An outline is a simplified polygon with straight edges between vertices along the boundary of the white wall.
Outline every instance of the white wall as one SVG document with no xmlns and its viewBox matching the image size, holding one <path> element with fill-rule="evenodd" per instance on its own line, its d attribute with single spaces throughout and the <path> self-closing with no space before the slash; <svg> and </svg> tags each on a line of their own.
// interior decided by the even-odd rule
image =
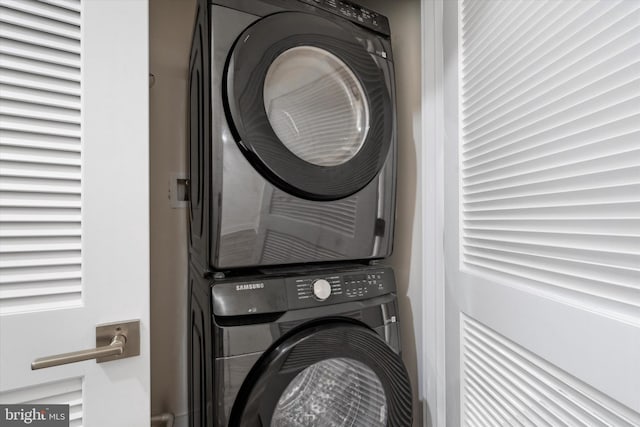
<svg viewBox="0 0 640 427">
<path fill-rule="evenodd" d="M 170 173 L 186 171 L 186 102 L 188 59 L 195 0 L 152 0 L 150 4 L 151 71 L 157 80 L 151 91 L 151 247 L 152 391 L 152 413 L 171 412 L 180 415 L 187 411 L 186 372 L 186 312 L 187 302 L 186 211 L 170 209 L 168 197 L 168 181 Z M 418 400 L 419 362 L 422 358 L 421 340 L 415 339 L 422 336 L 422 263 L 420 175 L 421 68 L 420 0 L 361 0 L 362 4 L 388 16 L 390 20 L 397 78 L 398 128 L 399 145 L 397 219 L 394 253 L 390 261 L 396 272 L 399 289 L 400 319 L 402 327 L 403 355 L 411 377 L 414 390 L 415 426 L 422 425 L 422 405 Z"/>
<path fill-rule="evenodd" d="M 153 0 L 149 2 L 150 23 L 150 71 L 155 77 L 155 83 L 150 90 L 150 145 L 151 301 L 151 356 L 152 414 L 171 412 L 179 416 L 187 413 L 187 355 L 186 347 L 187 325 L 187 218 L 185 209 L 172 209 L 168 200 L 169 177 L 171 173 L 186 171 L 186 114 L 188 63 L 195 9 L 195 0 Z"/>
</svg>

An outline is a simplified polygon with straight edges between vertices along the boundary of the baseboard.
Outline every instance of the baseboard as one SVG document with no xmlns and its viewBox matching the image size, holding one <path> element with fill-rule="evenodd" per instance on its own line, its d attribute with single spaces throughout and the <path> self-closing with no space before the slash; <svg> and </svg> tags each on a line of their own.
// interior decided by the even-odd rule
<svg viewBox="0 0 640 427">
<path fill-rule="evenodd" d="M 152 417 L 151 427 L 188 427 L 188 414 L 186 413 L 174 416 L 170 413 L 166 413 Z M 173 417 L 173 424 L 171 420 L 172 415 Z"/>
<path fill-rule="evenodd" d="M 188 415 L 189 414 L 186 413 L 179 415 L 176 416 L 174 424 L 174 427 L 188 427 Z"/>
</svg>

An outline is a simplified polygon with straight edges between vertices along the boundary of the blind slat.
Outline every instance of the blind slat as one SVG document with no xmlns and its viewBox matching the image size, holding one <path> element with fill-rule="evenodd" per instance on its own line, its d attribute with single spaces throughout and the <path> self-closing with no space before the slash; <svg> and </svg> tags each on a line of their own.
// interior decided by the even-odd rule
<svg viewBox="0 0 640 427">
<path fill-rule="evenodd" d="M 594 249 L 594 250 L 575 248 L 564 246 L 554 246 L 514 242 L 495 241 L 482 239 L 468 238 L 465 242 L 465 246 L 476 248 L 479 251 L 486 249 L 494 249 L 518 254 L 539 255 L 550 257 L 565 258 L 595 263 L 602 263 L 611 266 L 618 266 L 631 269 L 640 265 L 640 254 L 634 254 L 615 252 L 610 252 Z"/>
<path fill-rule="evenodd" d="M 49 5 L 45 3 L 40 3 L 34 0 L 4 0 L 2 4 L 7 7 L 38 17 L 44 18 L 72 25 L 76 27 L 80 27 L 80 16 L 79 11 L 70 10 L 66 8 L 62 8 L 54 5 Z"/>
<path fill-rule="evenodd" d="M 465 90 L 470 96 L 477 95 L 481 89 L 494 88 L 519 77 L 526 77 L 528 73 L 538 74 L 540 70 L 554 70 L 575 61 L 618 38 L 632 27 L 638 6 L 624 0 L 620 2 L 611 2 L 599 3 L 591 13 L 584 13 L 584 17 L 575 7 L 565 10 L 567 18 L 551 13 L 553 27 L 532 26 L 533 33 L 524 33 L 510 41 L 511 50 L 507 52 L 496 52 L 496 58 L 492 61 L 485 58 L 478 62 L 480 68 L 476 69 L 474 74 L 470 75 Z M 554 3 L 564 6 L 570 4 L 564 1 Z M 620 25 L 614 26 L 609 25 L 620 19 Z M 544 21 L 538 17 L 534 16 L 527 19 Z M 546 15 L 550 8 L 542 9 Z"/>
<path fill-rule="evenodd" d="M 489 190 L 471 192 L 467 193 L 467 200 L 472 201 L 484 201 L 512 197 L 533 195 L 550 194 L 554 192 L 564 192 L 574 190 L 585 190 L 618 186 L 630 183 L 640 183 L 640 167 L 633 166 L 629 168 L 614 169 L 601 172 L 578 175 L 566 178 L 545 180 L 531 183 L 516 185 L 511 184 L 506 186 Z M 629 182 L 629 176 L 633 178 Z"/>
<path fill-rule="evenodd" d="M 31 29 L 50 34 L 56 36 L 79 41 L 80 39 L 80 26 L 66 23 L 58 20 L 53 20 L 45 16 L 46 5 L 34 6 L 29 9 L 41 11 L 42 13 L 36 14 L 31 11 L 26 11 L 27 7 L 30 3 L 16 2 L 12 0 L 4 0 L 0 5 L 0 22 L 9 24 L 27 29 Z M 79 21 L 79 14 L 77 18 Z"/>
<path fill-rule="evenodd" d="M 463 179 L 466 191 L 470 191 L 471 186 L 477 190 L 481 184 L 493 185 L 500 184 L 518 185 L 535 183 L 581 176 L 626 168 L 632 168 L 638 165 L 638 154 L 640 149 L 630 149 L 616 154 L 583 160 L 579 158 L 561 165 L 554 162 L 547 165 L 542 162 L 523 163 L 487 172 Z M 633 174 L 628 179 L 634 179 Z"/>
<path fill-rule="evenodd" d="M 524 92 L 522 86 L 518 88 L 518 96 L 511 91 L 506 98 L 495 101 L 481 110 L 475 116 L 470 113 L 464 125 L 465 132 L 475 132 L 496 123 L 502 123 L 501 119 L 508 118 L 512 115 L 524 115 L 569 96 L 577 96 L 584 95 L 582 89 L 587 85 L 595 82 L 604 88 L 620 85 L 620 81 L 625 82 L 633 80 L 637 75 L 636 68 L 638 64 L 630 54 L 633 50 L 633 46 L 609 57 L 604 61 L 591 67 L 583 67 L 563 73 L 555 78 L 552 84 L 542 87 L 536 86 L 528 87 Z M 623 78 L 617 81 L 619 75 Z"/>
<path fill-rule="evenodd" d="M 460 10 L 459 94 L 460 98 L 461 246 L 463 265 L 524 282 L 543 291 L 594 303 L 599 300 L 604 308 L 625 317 L 640 305 L 640 2 L 607 0 L 482 2 L 462 0 Z M 491 390 L 478 389 L 473 414 L 478 418 L 498 419 L 515 415 L 506 406 L 481 404 L 480 397 Z M 600 418 L 597 413 L 566 412 L 562 418 L 594 422 Z"/>
<path fill-rule="evenodd" d="M 81 79 L 81 17 L 79 0 L 55 0 L 45 3 L 32 0 L 0 0 L 0 302 L 0 315 L 75 306 L 82 302 L 82 250 Z"/>
<path fill-rule="evenodd" d="M 464 71 L 474 78 L 479 75 L 481 70 L 505 59 L 516 51 L 516 45 L 526 49 L 530 48 L 532 39 L 551 23 L 558 19 L 565 18 L 570 6 L 570 2 L 561 2 L 550 0 L 538 2 L 521 2 L 514 4 L 521 13 L 518 16 L 518 20 L 514 22 L 507 22 L 499 39 L 492 40 L 481 49 L 472 42 L 479 40 L 475 35 L 466 46 L 463 36 L 463 47 L 471 53 L 463 61 Z M 482 84 L 491 76 L 485 73 L 479 79 L 466 82 L 465 89 Z M 490 24 L 493 27 L 498 28 L 503 27 Z"/>
<path fill-rule="evenodd" d="M 576 206 L 566 206 L 556 207 L 534 208 L 498 209 L 489 209 L 475 212 L 467 211 L 463 212 L 464 218 L 471 219 L 557 219 L 565 218 L 568 219 L 604 219 L 619 218 L 623 219 L 628 218 L 640 218 L 640 202 L 618 202 L 609 204 L 595 204 Z"/>
<path fill-rule="evenodd" d="M 630 427 L 640 425 L 640 415 L 584 382 L 481 323 L 462 314 L 461 321 L 461 383 L 465 391 L 473 387 L 482 391 L 464 398 L 465 403 L 471 400 L 474 406 L 465 409 L 462 425 L 469 425 L 470 418 L 476 421 L 478 426 L 510 425 L 543 426 L 578 425 Z M 504 412 L 517 415 L 509 418 L 494 418 L 475 409 L 492 404 L 504 407 Z"/>
</svg>

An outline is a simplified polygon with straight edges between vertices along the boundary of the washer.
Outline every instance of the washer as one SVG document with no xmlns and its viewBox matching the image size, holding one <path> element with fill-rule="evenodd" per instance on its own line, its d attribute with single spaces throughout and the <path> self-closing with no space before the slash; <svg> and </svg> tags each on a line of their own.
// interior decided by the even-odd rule
<svg viewBox="0 0 640 427">
<path fill-rule="evenodd" d="M 204 271 L 275 265 L 384 258 L 391 254 L 394 230 L 396 143 L 394 76 L 388 19 L 370 10 L 342 0 L 217 0 L 212 3 L 199 2 L 190 62 L 190 117 L 189 146 L 190 252 L 192 260 Z"/>
<path fill-rule="evenodd" d="M 304 273 L 294 272 L 221 280 L 211 284 L 199 278 L 196 268 L 192 268 L 192 282 L 190 345 L 190 425 L 199 427 L 256 426 L 286 427 L 327 426 L 375 427 L 379 426 L 410 427 L 412 420 L 412 400 L 409 379 L 400 355 L 400 327 L 397 317 L 394 271 L 384 267 L 347 266 L 340 269 L 322 269 Z"/>
</svg>

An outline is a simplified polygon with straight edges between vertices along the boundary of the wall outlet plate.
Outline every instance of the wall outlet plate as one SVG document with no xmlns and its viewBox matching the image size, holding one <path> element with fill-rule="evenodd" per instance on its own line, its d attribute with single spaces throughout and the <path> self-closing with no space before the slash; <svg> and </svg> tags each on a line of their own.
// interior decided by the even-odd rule
<svg viewBox="0 0 640 427">
<path fill-rule="evenodd" d="M 169 180 L 169 195 L 170 205 L 172 209 L 185 208 L 188 206 L 188 187 L 187 183 L 188 177 L 186 173 L 183 172 L 179 173 L 171 173 Z"/>
</svg>

